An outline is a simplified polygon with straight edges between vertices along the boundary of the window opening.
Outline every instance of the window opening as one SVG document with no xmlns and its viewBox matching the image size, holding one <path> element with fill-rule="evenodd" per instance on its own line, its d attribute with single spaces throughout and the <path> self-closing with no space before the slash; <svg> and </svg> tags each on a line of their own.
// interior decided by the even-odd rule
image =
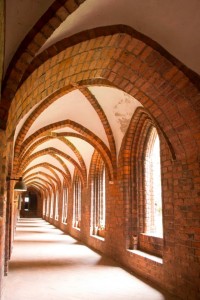
<svg viewBox="0 0 200 300">
<path fill-rule="evenodd" d="M 153 128 L 152 132 L 147 145 L 147 150 L 145 160 L 145 233 L 152 234 L 156 236 L 163 237 L 162 211 L 162 204 L 161 181 L 161 174 L 160 151 L 160 143 L 156 128 Z"/>
<path fill-rule="evenodd" d="M 82 188 L 81 181 L 79 177 L 76 177 L 74 184 L 74 189 L 73 196 L 74 200 L 73 213 L 73 221 L 74 227 L 80 228 L 81 220 L 81 206 Z"/>
<path fill-rule="evenodd" d="M 24 210 L 28 211 L 29 209 L 29 204 L 30 200 L 28 196 L 27 195 L 24 199 Z"/>
<path fill-rule="evenodd" d="M 58 220 L 59 217 L 58 212 L 58 208 L 59 194 L 58 190 L 56 191 L 55 200 L 55 220 Z"/>
<path fill-rule="evenodd" d="M 91 190 L 91 217 L 92 225 L 91 223 L 92 229 L 92 234 L 104 236 L 105 230 L 105 222 L 106 202 L 106 177 L 105 166 L 103 165 L 100 171 L 94 177 L 92 181 Z"/>
</svg>

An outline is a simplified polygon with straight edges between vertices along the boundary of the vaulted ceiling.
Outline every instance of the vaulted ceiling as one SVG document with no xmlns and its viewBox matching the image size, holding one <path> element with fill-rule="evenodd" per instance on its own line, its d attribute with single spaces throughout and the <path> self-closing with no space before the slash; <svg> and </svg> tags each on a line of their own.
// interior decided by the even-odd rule
<svg viewBox="0 0 200 300">
<path fill-rule="evenodd" d="M 123 30 L 133 31 L 135 35 L 144 37 L 152 45 L 156 44 L 178 63 L 183 64 L 193 75 L 200 74 L 200 57 L 199 53 L 200 45 L 200 2 L 196 0 L 172 0 L 163 1 L 147 0 L 103 0 L 99 1 L 91 0 L 61 1 L 45 0 L 6 0 L 6 6 L 4 76 L 1 110 L 1 123 L 2 129 L 7 119 L 8 109 L 17 90 L 40 63 L 48 55 L 53 51 L 53 47 L 64 39 L 68 44 L 72 36 L 78 36 L 83 31 L 116 25 Z M 92 155 L 97 150 L 106 161 L 113 162 L 117 161 L 122 141 L 134 113 L 137 108 L 142 106 L 140 102 L 126 93 L 116 88 L 99 84 L 82 87 L 76 86 L 46 106 L 45 97 L 20 119 L 14 134 L 14 143 L 15 159 L 19 162 L 15 172 L 22 174 L 28 186 L 41 189 L 65 182 L 71 182 L 75 169 L 80 170 L 81 176 L 87 180 Z M 14 78 L 17 69 L 18 83 Z M 36 40 L 36 29 L 39 33 Z M 33 48 L 32 40 L 36 41 Z M 49 30 L 44 31 L 47 25 Z"/>
</svg>

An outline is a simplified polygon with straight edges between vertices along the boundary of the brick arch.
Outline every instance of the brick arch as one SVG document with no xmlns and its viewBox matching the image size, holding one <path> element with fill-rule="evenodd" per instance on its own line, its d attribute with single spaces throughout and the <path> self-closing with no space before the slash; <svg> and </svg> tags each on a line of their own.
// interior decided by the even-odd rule
<svg viewBox="0 0 200 300">
<path fill-rule="evenodd" d="M 174 65 L 168 60 L 155 50 L 141 41 L 138 48 L 138 40 L 127 34 L 115 34 L 112 36 L 106 36 L 102 38 L 94 38 L 92 42 L 81 43 L 72 47 L 68 48 L 62 52 L 62 56 L 56 56 L 48 60 L 37 69 L 30 76 L 18 90 L 10 108 L 8 122 L 7 135 L 10 136 L 19 120 L 32 106 L 53 93 L 60 93 L 64 89 L 75 84 L 87 83 L 100 78 L 107 81 L 111 86 L 115 86 L 136 98 L 149 112 L 154 117 L 172 145 L 178 159 L 183 160 L 194 161 L 198 156 L 200 142 L 198 138 L 199 118 L 198 104 L 199 98 L 199 91 L 178 67 Z"/>
<path fill-rule="evenodd" d="M 41 189 L 42 190 L 44 191 L 42 187 L 40 187 L 40 188 L 36 185 L 31 184 L 33 185 L 29 186 L 30 190 L 37 192 L 37 193 L 41 193 Z"/>
<path fill-rule="evenodd" d="M 25 148 L 21 151 L 23 141 L 29 129 L 34 122 L 37 118 L 44 110 L 61 96 L 72 91 L 73 89 L 74 91 L 77 86 L 76 87 L 64 89 L 60 95 L 58 95 L 58 93 L 52 95 L 38 106 L 31 114 L 24 123 L 16 139 L 15 143 L 14 160 L 20 156 L 20 150 L 22 154 L 25 150 Z M 83 86 L 78 86 L 83 95 L 85 96 L 88 101 L 92 106 L 98 115 L 100 120 L 101 121 L 106 133 L 108 140 L 110 146 L 113 165 L 116 166 L 116 150 L 115 143 L 112 131 L 110 125 L 104 112 L 99 104 L 95 98 L 87 88 Z"/>
<path fill-rule="evenodd" d="M 133 223 L 137 224 L 137 227 L 131 224 L 132 233 L 136 235 L 140 232 L 144 232 L 145 223 L 144 222 L 145 199 L 144 198 L 144 183 L 145 173 L 143 167 L 143 162 L 144 162 L 148 139 L 151 134 L 153 127 L 156 127 L 156 124 L 147 116 L 143 112 L 143 114 L 139 113 L 139 120 L 137 126 L 135 121 L 134 123 L 135 127 L 135 132 L 136 138 L 133 138 L 132 143 L 132 151 L 130 159 L 130 177 L 132 182 L 134 182 L 134 190 L 132 187 L 130 193 L 137 204 L 138 202 L 137 209 L 132 203 L 132 207 L 131 211 L 134 216 Z M 159 132 L 159 128 L 157 128 L 157 132 Z M 134 167 L 134 172 L 133 170 Z M 137 223 L 136 222 L 137 219 Z"/>
<path fill-rule="evenodd" d="M 171 154 L 171 159 L 173 160 L 177 160 L 176 155 L 172 145 L 165 134 L 159 126 L 159 125 L 154 118 L 150 115 L 148 111 L 142 107 L 138 107 L 133 115 L 131 120 L 127 131 L 122 143 L 119 156 L 123 161 L 123 164 L 126 165 L 126 164 L 129 160 L 129 159 L 126 155 L 126 151 L 130 151 L 130 145 L 135 144 L 136 146 L 140 140 L 141 142 L 141 138 L 143 127 L 144 129 L 144 124 L 150 124 L 150 123 L 157 128 L 158 133 L 160 132 L 163 136 L 165 139 L 167 145 Z M 137 153 L 134 154 L 137 155 Z"/>
<path fill-rule="evenodd" d="M 73 144 L 69 141 L 68 141 L 61 137 L 51 136 L 47 135 L 49 136 L 45 136 L 45 137 L 38 140 L 29 147 L 28 148 L 24 148 L 20 154 L 20 155 L 17 160 L 19 165 L 19 162 L 24 160 L 26 156 L 27 157 L 28 157 L 36 147 L 49 140 L 54 139 L 58 139 L 68 146 L 75 154 L 79 161 L 81 166 L 84 173 L 86 173 L 86 167 L 83 159 L 80 153 Z M 14 169 L 15 171 L 15 168 Z"/>
<path fill-rule="evenodd" d="M 102 27 L 94 28 L 80 32 L 70 37 L 65 38 L 51 46 L 42 53 L 37 56 L 31 63 L 24 74 L 21 83 L 28 78 L 33 71 L 35 70 L 43 63 L 48 59 L 56 55 L 60 52 L 69 47 L 71 47 L 77 44 L 85 41 L 89 41 L 95 37 L 96 38 L 107 36 L 111 36 L 115 34 L 124 34 L 124 33 L 129 35 L 138 41 L 137 45 L 138 51 L 141 46 L 140 41 L 151 47 L 157 51 L 168 60 L 173 64 L 177 66 L 194 84 L 200 87 L 199 81 L 199 77 L 196 73 L 185 66 L 179 60 L 174 57 L 160 45 L 156 42 L 143 34 L 130 27 L 126 25 L 113 25 L 107 26 Z"/>
<path fill-rule="evenodd" d="M 88 137 L 84 136 L 81 135 L 73 132 L 61 132 L 56 134 L 59 136 L 67 136 L 76 137 L 81 139 L 87 142 L 93 146 L 95 150 L 96 151 L 100 154 L 102 159 L 107 167 L 108 175 L 110 180 L 112 180 L 115 175 L 116 177 L 116 173 L 115 168 L 113 171 L 113 168 L 111 160 L 107 160 L 107 156 L 105 156 L 101 149 L 98 145 L 96 145 L 93 139 L 89 139 Z"/>
<path fill-rule="evenodd" d="M 87 171 L 85 163 L 83 158 L 78 149 L 68 140 L 67 140 L 63 137 L 58 137 L 59 141 L 60 140 L 70 148 L 72 149 L 72 150 L 75 154 L 78 159 L 80 164 L 83 171 L 83 173 L 87 174 Z"/>
<path fill-rule="evenodd" d="M 96 173 L 97 174 L 100 171 L 103 165 L 103 161 L 104 162 L 99 152 L 97 151 L 96 150 L 93 154 L 91 161 L 90 168 L 89 177 L 90 179 L 94 177 Z"/>
<path fill-rule="evenodd" d="M 75 167 L 72 181 L 72 188 L 74 188 L 74 184 L 77 179 L 80 178 L 82 186 L 82 190 L 84 186 L 83 178 L 80 176 L 80 173 L 78 169 L 76 168 Z"/>
<path fill-rule="evenodd" d="M 81 177 L 82 177 L 83 182 L 86 184 L 87 177 L 85 173 L 84 175 L 83 172 L 79 164 L 72 158 L 68 155 L 59 150 L 52 147 L 51 147 L 47 149 L 44 149 L 35 153 L 31 155 L 23 161 L 21 163 L 19 167 L 18 166 L 17 174 L 21 174 L 28 164 L 36 158 L 47 154 L 51 155 L 52 153 L 58 155 L 59 155 L 67 160 L 72 163 L 79 172 Z"/>
<path fill-rule="evenodd" d="M 113 165 L 116 167 L 116 149 L 114 137 L 108 120 L 105 113 L 94 96 L 87 87 L 79 87 L 79 90 L 84 94 L 86 98 L 90 103 L 93 107 L 97 113 L 101 121 L 107 136 L 110 148 L 110 150 L 112 158 Z"/>
<path fill-rule="evenodd" d="M 48 167 L 49 171 L 55 176 L 56 180 L 58 186 L 61 187 L 61 182 L 59 177 L 57 173 L 55 172 L 54 168 L 52 168 Z M 41 173 L 39 170 L 39 174 L 41 174 L 45 172 L 43 172 Z M 52 176 L 48 174 L 48 175 L 52 177 Z M 47 167 L 46 168 L 47 170 Z"/>
<path fill-rule="evenodd" d="M 95 150 L 92 156 L 90 167 L 89 175 L 90 181 L 91 179 L 94 175 L 96 171 L 96 166 L 98 166 L 99 162 L 99 157 L 100 157 L 99 153 Z"/>
<path fill-rule="evenodd" d="M 50 7 L 50 14 L 46 13 L 48 18 L 42 17 L 44 19 L 39 21 L 25 39 L 15 55 L 10 65 L 14 65 L 14 68 L 8 70 L 4 84 L 5 87 L 3 100 L 10 98 L 9 102 L 13 99 L 15 92 L 20 86 L 30 75 L 36 69 L 47 60 L 58 54 L 65 49 L 86 41 L 89 41 L 94 38 L 102 38 L 103 43 L 103 36 L 111 36 L 118 33 L 122 34 L 126 33 L 135 39 L 143 42 L 157 51 L 173 64 L 177 66 L 180 70 L 186 74 L 194 84 L 200 88 L 199 77 L 197 74 L 189 69 L 170 54 L 162 47 L 154 41 L 134 29 L 124 25 L 115 25 L 95 28 L 78 33 L 59 42 L 50 47 L 40 54 L 35 57 L 37 50 L 36 48 L 41 47 L 48 37 L 54 30 L 58 26 L 60 25 L 59 22 L 64 20 L 66 16 L 77 8 L 81 3 L 75 3 L 74 8 L 71 4 L 75 1 L 63 1 L 63 6 L 57 1 L 53 4 L 55 13 L 56 23 L 54 19 L 53 26 L 49 21 L 49 16 L 51 19 L 53 11 Z M 9 104 L 6 108 L 1 105 L 2 114 L 1 119 L 6 120 L 1 126 L 4 130 L 8 111 Z M 27 43 L 28 42 L 30 50 L 26 51 Z M 139 42 L 136 48 L 140 48 Z M 70 7 L 66 7 L 68 3 Z M 34 39 L 36 36 L 36 42 Z M 80 1 L 84 2 L 84 0 Z"/>
<path fill-rule="evenodd" d="M 28 148 L 30 144 L 32 144 L 34 140 L 38 138 L 38 137 L 42 137 L 47 133 L 54 130 L 68 126 L 69 127 L 79 132 L 80 134 L 78 135 L 70 132 L 70 136 L 72 136 L 80 138 L 86 141 L 99 151 L 104 159 L 105 162 L 108 167 L 109 175 L 110 179 L 111 177 L 112 179 L 114 171 L 111 159 L 111 155 L 109 150 L 105 144 L 94 134 L 89 130 L 77 123 L 70 120 L 66 120 L 64 121 L 57 122 L 40 129 L 34 133 L 28 138 L 27 138 L 21 146 L 22 147 L 18 150 L 20 154 L 21 149 Z M 69 136 L 69 133 L 64 133 L 66 134 L 61 133 L 57 133 L 55 136 L 61 137 L 65 135 L 65 136 Z M 16 170 L 16 166 L 18 165 L 18 158 L 15 157 L 14 166 L 14 170 Z"/>
<path fill-rule="evenodd" d="M 33 178 L 37 175 L 41 175 L 47 178 L 50 182 L 50 183 L 52 182 L 56 183 L 57 186 L 58 182 L 53 176 L 52 176 L 44 172 L 40 171 L 41 172 L 36 172 L 28 175 L 25 177 L 24 178 L 25 182 L 27 179 L 27 181 L 31 179 L 32 178 Z"/>
<path fill-rule="evenodd" d="M 167 181 L 167 178 L 172 177 L 172 173 L 170 173 L 172 169 L 174 158 L 175 160 L 173 149 L 163 134 L 163 133 L 159 127 L 144 108 L 139 107 L 133 116 L 121 148 L 119 158 L 119 178 L 122 194 L 125 204 L 124 215 L 127 221 L 125 225 L 125 234 L 127 247 L 133 247 L 132 242 L 132 236 L 138 236 L 139 232 L 144 232 L 144 164 L 143 166 L 146 151 L 148 138 L 151 134 L 152 128 L 155 127 L 159 136 L 161 153 L 161 166 L 166 164 L 168 168 L 163 168 L 162 177 L 165 185 Z M 172 189 L 166 195 L 163 191 L 163 203 L 168 202 L 169 195 L 174 190 Z M 166 185 L 162 188 L 166 191 Z"/>
<path fill-rule="evenodd" d="M 51 152 L 51 156 L 55 158 L 55 159 L 59 161 L 59 162 L 63 167 L 65 171 L 66 172 L 64 172 L 55 166 L 52 165 L 48 163 L 45 163 L 39 164 L 30 168 L 24 172 L 22 173 L 24 174 L 38 166 L 43 165 L 41 166 L 45 165 L 49 165 L 47 166 L 55 169 L 63 173 L 61 174 L 66 178 L 68 182 L 71 182 L 71 175 L 67 167 L 63 161 L 58 157 L 52 153 Z M 16 171 L 17 166 L 18 168 L 19 163 L 15 161 L 14 162 L 13 175 Z M 23 155 L 21 158 L 22 160 L 26 158 Z M 46 140 L 47 138 L 48 137 L 43 138 Z"/>
<path fill-rule="evenodd" d="M 49 163 L 41 163 L 36 165 L 32 167 L 31 167 L 24 172 L 23 171 L 23 176 L 24 176 L 30 171 L 36 169 L 34 168 L 42 167 L 46 168 L 50 170 L 52 169 L 56 170 L 61 173 L 65 181 L 67 181 L 69 185 L 69 180 L 70 180 L 72 179 L 68 177 L 67 174 L 57 167 Z"/>
<path fill-rule="evenodd" d="M 49 187 L 54 190 L 54 185 L 51 184 L 53 183 L 51 183 L 47 180 L 44 179 L 37 176 L 34 176 L 36 177 L 29 179 L 31 180 L 27 180 L 26 185 L 27 183 L 27 187 L 30 183 L 31 182 L 35 182 L 36 179 L 37 181 L 37 179 L 43 182 L 44 184 L 42 185 L 46 187 L 47 190 L 48 188 Z"/>
<path fill-rule="evenodd" d="M 45 185 L 44 185 L 38 182 L 34 182 L 30 183 L 30 185 L 33 184 L 39 187 L 40 188 L 41 186 L 41 188 L 43 195 L 42 193 L 42 198 L 43 198 L 45 194 L 46 197 L 47 192 L 49 195 L 50 191 Z"/>
<path fill-rule="evenodd" d="M 35 141 L 37 142 L 32 143 L 32 146 L 30 143 L 30 148 L 28 144 L 28 148 L 22 148 L 22 150 L 19 154 L 18 159 L 19 161 L 24 160 L 26 156 L 30 155 L 33 150 L 40 145 L 45 142 L 55 138 L 56 137 L 50 136 L 47 136 L 43 137 L 38 140 Z"/>
<path fill-rule="evenodd" d="M 44 193 L 46 188 L 42 185 L 39 185 L 35 183 L 31 183 L 29 186 L 29 187 L 35 189 L 33 188 L 38 189 L 36 190 L 42 194 L 43 193 Z"/>
<path fill-rule="evenodd" d="M 36 191 L 34 188 L 35 187 L 30 187 L 29 186 L 28 191 L 32 192 L 36 192 L 37 194 L 37 195 L 41 196 L 41 194 L 39 190 Z"/>
<path fill-rule="evenodd" d="M 126 174 L 127 172 L 125 171 L 126 167 L 130 164 L 130 155 L 125 155 L 127 154 L 127 152 L 130 154 L 130 151 L 132 151 L 132 146 L 135 150 L 133 155 L 132 153 L 132 156 L 139 157 L 141 154 L 142 149 L 144 149 L 144 145 L 146 137 L 148 131 L 152 126 L 156 128 L 160 139 L 164 139 L 170 155 L 172 161 L 176 160 L 176 158 L 174 150 L 172 146 L 169 141 L 170 140 L 167 140 L 164 131 L 163 133 L 161 129 L 159 126 L 155 121 L 144 108 L 140 107 L 138 107 L 133 115 L 126 134 L 123 140 L 123 142 L 120 150 L 119 159 L 121 163 L 120 164 L 125 168 L 123 173 Z"/>
<path fill-rule="evenodd" d="M 7 110 L 4 106 L 5 102 L 10 103 L 16 92 L 27 69 L 31 64 L 34 59 L 41 61 L 36 55 L 39 50 L 51 35 L 60 25 L 73 12 L 86 0 L 77 1 L 75 0 L 55 0 L 54 2 L 37 22 L 34 26 L 29 32 L 24 39 L 20 45 L 11 61 L 7 71 L 5 77 L 3 84 L 3 91 L 1 107 L 1 113 L 0 117 L 6 124 L 7 114 Z M 46 52 L 46 56 L 48 56 L 48 51 L 44 51 L 43 53 L 43 57 Z M 3 123 L 2 127 L 6 125 Z"/>
<path fill-rule="evenodd" d="M 15 144 L 15 156 L 17 156 L 20 150 L 21 144 L 22 144 L 27 133 L 29 129 L 34 122 L 41 113 L 51 104 L 59 98 L 65 94 L 74 90 L 75 90 L 75 87 L 69 86 L 70 87 L 66 87 L 63 91 L 57 91 L 53 93 L 40 104 L 30 115 L 24 123 L 16 139 Z"/>
<path fill-rule="evenodd" d="M 71 182 L 72 181 L 71 174 L 68 168 L 65 164 L 63 160 L 55 154 L 53 153 L 51 153 L 51 156 L 55 158 L 63 167 L 67 176 L 69 181 Z"/>
</svg>

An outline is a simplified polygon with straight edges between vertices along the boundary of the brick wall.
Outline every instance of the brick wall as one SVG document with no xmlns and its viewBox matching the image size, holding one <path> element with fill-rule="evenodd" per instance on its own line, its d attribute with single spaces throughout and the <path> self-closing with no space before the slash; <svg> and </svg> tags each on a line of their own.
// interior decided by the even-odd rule
<svg viewBox="0 0 200 300">
<path fill-rule="evenodd" d="M 1 130 L 0 133 L 0 175 L 1 179 L 0 192 L 0 298 L 3 291 L 3 283 L 4 272 L 5 254 L 4 250 L 5 244 L 5 235 L 6 215 L 6 207 L 5 186 L 5 175 L 6 155 L 6 151 L 5 140 L 6 142 L 5 136 L 5 132 Z"/>
</svg>

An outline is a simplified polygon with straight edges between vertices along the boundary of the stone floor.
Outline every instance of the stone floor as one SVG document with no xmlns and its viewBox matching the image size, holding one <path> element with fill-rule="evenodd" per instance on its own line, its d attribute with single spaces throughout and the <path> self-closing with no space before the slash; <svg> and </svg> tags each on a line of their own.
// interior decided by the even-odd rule
<svg viewBox="0 0 200 300">
<path fill-rule="evenodd" d="M 9 273 L 5 283 L 4 294 L 4 300 L 69 300 L 73 299 L 88 300 L 149 300 L 161 300 L 165 299 L 170 300 L 175 298 L 165 295 L 161 292 L 150 286 L 117 265 L 117 263 L 110 259 L 97 253 L 58 229 L 41 219 L 20 219 L 18 223 L 11 260 L 9 264 Z"/>
</svg>

